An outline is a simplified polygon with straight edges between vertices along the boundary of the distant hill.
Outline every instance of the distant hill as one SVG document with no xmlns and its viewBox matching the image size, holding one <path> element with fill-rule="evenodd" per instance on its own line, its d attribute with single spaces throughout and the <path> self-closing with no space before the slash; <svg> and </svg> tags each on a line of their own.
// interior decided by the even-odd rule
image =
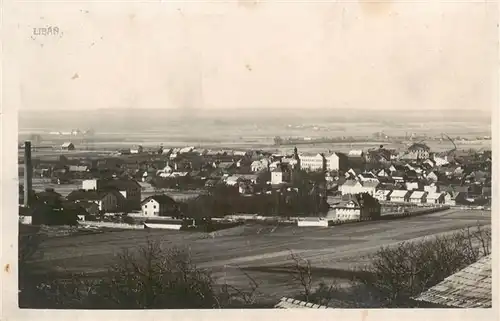
<svg viewBox="0 0 500 321">
<path fill-rule="evenodd" d="M 77 128 L 85 129 L 92 128 L 99 132 L 106 130 L 143 128 L 165 126 L 169 124 L 186 125 L 192 126 L 194 122 L 212 124 L 220 126 L 253 123 L 266 124 L 307 122 L 354 123 L 392 123 L 396 125 L 401 123 L 416 122 L 458 122 L 491 124 L 491 114 L 481 111 L 462 110 L 458 111 L 440 110 L 411 110 L 407 111 L 385 110 L 380 111 L 348 109 L 243 109 L 236 110 L 218 109 L 211 110 L 205 109 L 193 109 L 188 111 L 181 109 L 121 109 L 111 108 L 109 109 L 66 111 L 60 110 L 29 111 L 25 110 L 19 111 L 19 128 L 45 128 L 49 129 L 64 128 L 68 129 Z"/>
</svg>

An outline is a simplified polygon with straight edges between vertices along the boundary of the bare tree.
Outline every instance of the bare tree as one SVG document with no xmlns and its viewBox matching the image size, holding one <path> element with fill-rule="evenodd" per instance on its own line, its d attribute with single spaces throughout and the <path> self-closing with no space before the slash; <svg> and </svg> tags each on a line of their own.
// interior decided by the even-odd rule
<svg viewBox="0 0 500 321">
<path fill-rule="evenodd" d="M 290 251 L 289 259 L 292 260 L 292 264 L 290 272 L 293 281 L 300 284 L 305 301 L 308 301 L 312 291 L 313 279 L 312 271 L 311 267 L 311 263 L 309 260 L 305 259 L 298 255 Z"/>
<path fill-rule="evenodd" d="M 239 288 L 229 284 L 225 281 L 221 288 L 219 296 L 219 305 L 229 307 L 249 307 L 253 306 L 257 303 L 258 295 L 262 293 L 259 292 L 260 283 L 255 280 L 252 276 L 242 269 L 243 268 L 238 267 L 239 271 L 244 274 L 244 275 L 249 281 L 247 290 Z"/>
</svg>

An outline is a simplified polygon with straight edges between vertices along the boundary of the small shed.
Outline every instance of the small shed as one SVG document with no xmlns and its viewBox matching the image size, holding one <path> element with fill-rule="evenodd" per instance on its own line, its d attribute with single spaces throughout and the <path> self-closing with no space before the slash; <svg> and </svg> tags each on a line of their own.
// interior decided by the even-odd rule
<svg viewBox="0 0 500 321">
<path fill-rule="evenodd" d="M 66 142 L 62 144 L 61 147 L 62 150 L 74 150 L 75 148 L 74 144 L 70 142 Z"/>
</svg>

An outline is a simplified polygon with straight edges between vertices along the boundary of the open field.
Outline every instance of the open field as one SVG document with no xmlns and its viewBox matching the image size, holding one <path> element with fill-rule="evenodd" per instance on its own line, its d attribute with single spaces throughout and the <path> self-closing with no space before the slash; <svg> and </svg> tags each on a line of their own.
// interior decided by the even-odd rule
<svg viewBox="0 0 500 321">
<path fill-rule="evenodd" d="M 186 248 L 191 254 L 194 262 L 200 267 L 211 269 L 219 282 L 226 282 L 245 287 L 249 283 L 240 268 L 255 268 L 248 272 L 252 277 L 262 281 L 261 290 L 267 296 L 281 296 L 288 292 L 297 290 L 297 286 L 288 283 L 290 277 L 281 273 L 269 273 L 264 271 L 266 267 L 280 266 L 288 262 L 290 250 L 310 260 L 312 265 L 317 268 L 348 270 L 367 263 L 371 254 L 381 247 L 408 240 L 412 240 L 431 235 L 436 235 L 478 224 L 487 225 L 491 223 L 491 212 L 485 211 L 451 209 L 440 213 L 389 221 L 366 222 L 327 228 L 300 228 L 293 226 L 268 226 L 250 225 L 227 230 L 212 238 L 208 234 L 161 230 L 149 231 L 124 231 L 49 239 L 43 245 L 44 258 L 40 261 L 41 267 L 55 268 L 61 271 L 67 271 L 95 273 L 103 272 L 114 260 L 116 254 L 123 248 L 131 248 L 145 243 L 147 238 L 161 242 L 165 246 L 177 246 Z M 340 276 L 323 276 L 327 279 L 338 279 Z M 256 271 L 256 266 L 262 270 Z"/>
</svg>

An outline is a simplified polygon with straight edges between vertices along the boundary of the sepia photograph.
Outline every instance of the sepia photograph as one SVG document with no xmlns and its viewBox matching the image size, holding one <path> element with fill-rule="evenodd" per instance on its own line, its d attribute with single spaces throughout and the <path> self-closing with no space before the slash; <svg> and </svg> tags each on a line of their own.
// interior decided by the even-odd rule
<svg viewBox="0 0 500 321">
<path fill-rule="evenodd" d="M 494 111 L 498 106 L 498 10 L 496 2 L 459 1 L 235 1 L 162 1 L 146 2 L 103 2 L 11 1 L 5 6 L 3 26 L 7 29 L 3 53 L 3 110 L 15 116 L 13 121 L 2 119 L 2 141 L 16 141 L 17 151 L 4 145 L 1 158 L 12 157 L 15 168 L 2 167 L 2 189 L 17 199 L 3 202 L 2 216 L 9 215 L 13 224 L 2 223 L 5 248 L 14 243 L 18 260 L 3 267 L 15 277 L 16 290 L 8 292 L 20 310 L 303 309 L 466 309 L 493 309 L 492 213 L 497 203 L 493 185 Z"/>
</svg>

